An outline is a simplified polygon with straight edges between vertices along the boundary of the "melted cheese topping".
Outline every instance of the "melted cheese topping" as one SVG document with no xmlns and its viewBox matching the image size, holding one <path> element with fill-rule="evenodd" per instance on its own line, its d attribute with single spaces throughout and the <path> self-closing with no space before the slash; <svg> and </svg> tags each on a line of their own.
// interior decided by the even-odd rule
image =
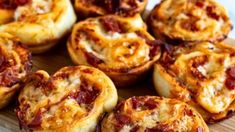
<svg viewBox="0 0 235 132">
<path fill-rule="evenodd" d="M 113 85 L 109 79 L 101 72 L 95 69 L 82 66 L 79 67 L 67 67 L 62 69 L 56 73 L 51 77 L 44 71 L 38 71 L 35 75 L 39 77 L 43 76 L 43 78 L 38 79 L 34 78 L 33 81 L 28 83 L 20 94 L 19 99 L 20 104 L 19 109 L 21 113 L 25 113 L 20 121 L 27 123 L 22 125 L 27 128 L 30 123 L 34 121 L 39 111 L 41 112 L 41 121 L 36 128 L 30 128 L 36 130 L 62 130 L 66 131 L 75 130 L 93 130 L 100 115 L 105 111 L 112 109 L 116 103 L 117 99 L 116 91 Z M 86 95 L 89 93 L 83 92 L 84 88 L 88 90 L 88 89 L 93 87 L 99 91 L 95 96 L 97 95 L 97 97 L 92 97 Z M 89 104 L 81 101 L 87 98 L 94 98 L 94 100 Z M 86 124 L 86 122 L 90 122 L 90 125 Z M 111 97 L 113 99 L 106 100 Z M 78 94 L 84 94 L 79 96 Z M 82 103 L 78 103 L 79 100 Z"/>
<path fill-rule="evenodd" d="M 29 3 L 31 4 L 27 4 L 23 6 L 19 6 L 16 10 L 14 16 L 14 17 L 16 21 L 24 19 L 25 17 L 29 17 L 42 14 L 45 14 L 51 11 L 52 4 L 52 0 L 31 0 L 33 1 Z"/>
<path fill-rule="evenodd" d="M 178 39 L 188 41 L 203 41 L 208 40 L 212 41 L 222 39 L 228 34 L 231 29 L 232 25 L 231 21 L 229 19 L 227 11 L 220 5 L 214 0 L 208 0 L 202 1 L 194 0 L 196 1 L 186 0 L 165 0 L 152 11 L 151 18 L 151 22 L 154 29 L 153 30 L 156 35 L 168 36 L 171 39 Z"/>
<path fill-rule="evenodd" d="M 235 90 L 228 89 L 225 85 L 226 73 L 225 71 L 230 67 L 235 64 L 235 57 L 231 56 L 235 51 L 232 47 L 226 46 L 222 44 L 200 43 L 193 47 L 185 48 L 179 48 L 180 54 L 177 50 L 178 54 L 175 55 L 176 59 L 174 64 L 170 65 L 170 70 L 177 74 L 177 80 L 183 85 L 189 90 L 197 95 L 191 95 L 195 97 L 197 102 L 204 108 L 208 111 L 212 113 L 218 113 L 226 110 L 235 99 Z M 204 61 L 203 58 L 207 58 Z"/>
<path fill-rule="evenodd" d="M 202 118 L 196 111 L 186 104 L 179 101 L 161 98 L 155 97 L 146 96 L 144 97 L 132 97 L 137 99 L 139 103 L 140 102 L 144 102 L 150 98 L 154 100 L 156 105 L 156 107 L 152 109 L 134 109 L 133 106 L 132 102 L 132 98 L 126 100 L 124 103 L 123 107 L 119 110 L 115 112 L 110 113 L 103 121 L 102 124 L 102 128 L 101 130 L 105 132 L 108 131 L 115 131 L 111 128 L 115 128 L 115 124 L 119 125 L 121 124 L 116 124 L 117 117 L 121 115 L 125 115 L 129 117 L 132 121 L 123 125 L 118 131 L 123 132 L 129 131 L 133 129 L 134 127 L 138 126 L 137 131 L 145 131 L 148 129 L 152 129 L 156 131 L 195 131 L 199 128 L 201 128 L 204 132 L 209 131 L 208 128 Z"/>
<path fill-rule="evenodd" d="M 103 69 L 126 69 L 140 66 L 146 63 L 151 60 L 150 56 L 150 51 L 151 47 L 147 44 L 145 39 L 140 37 L 135 31 L 139 31 L 147 36 L 145 37 L 151 41 L 155 39 L 147 33 L 145 24 L 139 15 L 134 16 L 136 17 L 130 18 L 123 18 L 116 16 L 109 16 L 91 19 L 78 23 L 74 28 L 71 39 L 71 43 L 69 43 L 69 47 L 70 45 L 74 51 L 73 52 L 77 55 L 77 59 L 81 57 L 76 50 L 82 50 L 82 52 L 92 53 L 94 55 L 99 59 L 100 59 L 104 62 L 98 66 Z M 117 32 L 107 31 L 105 25 L 101 24 L 101 19 L 106 19 L 110 18 L 114 19 L 120 23 L 120 28 L 127 31 L 121 32 Z M 82 60 L 84 59 L 79 59 Z"/>
</svg>

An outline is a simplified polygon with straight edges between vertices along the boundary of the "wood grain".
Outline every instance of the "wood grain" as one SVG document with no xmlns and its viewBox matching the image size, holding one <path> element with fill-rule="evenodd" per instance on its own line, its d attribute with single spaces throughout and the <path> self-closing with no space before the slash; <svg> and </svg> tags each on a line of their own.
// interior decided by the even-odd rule
<svg viewBox="0 0 235 132">
<path fill-rule="evenodd" d="M 66 46 L 66 41 L 61 41 L 61 43 L 47 53 L 40 55 L 33 55 L 33 61 L 34 65 L 33 70 L 35 71 L 39 69 L 45 70 L 49 73 L 52 74 L 61 68 L 65 66 L 69 66 L 73 65 L 68 54 Z M 153 88 L 152 83 L 151 76 L 151 72 L 143 81 L 135 86 L 124 88 L 118 88 L 118 93 L 120 98 L 127 98 L 131 96 L 150 95 L 157 95 L 157 94 Z M 13 100 L 11 104 L 7 107 L 0 111 L 0 131 L 9 132 L 16 132 L 20 131 L 17 119 L 15 115 L 14 110 L 16 106 L 16 99 Z M 216 124 L 215 124 L 209 126 L 211 131 L 214 132 L 235 132 L 235 116 L 231 118 Z M 227 42 L 231 44 L 235 44 L 235 40 L 229 39 L 228 38 Z"/>
</svg>

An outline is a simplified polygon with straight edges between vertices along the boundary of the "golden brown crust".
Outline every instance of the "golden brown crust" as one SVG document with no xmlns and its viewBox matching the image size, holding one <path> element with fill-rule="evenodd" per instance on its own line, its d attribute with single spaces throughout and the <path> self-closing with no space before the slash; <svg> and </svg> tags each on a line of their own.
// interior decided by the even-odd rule
<svg viewBox="0 0 235 132">
<path fill-rule="evenodd" d="M 106 116 L 102 122 L 100 127 L 102 132 L 111 132 L 128 131 L 133 132 L 131 131 L 149 132 L 168 131 L 173 132 L 184 131 L 199 132 L 197 131 L 210 132 L 206 124 L 200 114 L 188 105 L 184 103 L 177 100 L 171 99 L 162 98 L 154 96 L 141 96 L 139 97 L 133 97 L 119 103 L 114 111 L 110 113 Z"/>
<path fill-rule="evenodd" d="M 75 0 L 75 9 L 80 19 L 84 18 L 104 15 L 111 14 L 117 14 L 123 16 L 133 16 L 134 14 L 141 13 L 143 12 L 147 4 L 148 0 Z"/>
<path fill-rule="evenodd" d="M 90 65 L 98 68 L 105 72 L 109 76 L 113 79 L 116 84 L 121 85 L 125 85 L 134 83 L 136 81 L 151 68 L 153 64 L 160 56 L 160 46 L 161 42 L 153 38 L 146 30 L 146 26 L 140 16 L 141 15 L 136 15 L 132 17 L 125 18 L 113 15 L 109 15 L 101 17 L 88 19 L 84 21 L 80 22 L 74 26 L 71 36 L 67 44 L 70 55 L 72 59 L 75 64 L 81 64 Z"/>
<path fill-rule="evenodd" d="M 176 98 L 187 102 L 196 108 L 206 121 L 210 123 L 216 122 L 231 116 L 231 115 L 235 110 L 234 104 L 235 98 L 235 85 L 234 81 L 235 69 L 235 48 L 232 47 L 223 43 L 216 43 L 214 44 L 207 42 L 200 43 L 191 45 L 168 46 L 164 52 L 160 61 L 155 65 L 153 78 L 154 80 L 155 88 L 161 96 Z"/>
<path fill-rule="evenodd" d="M 31 62 L 31 56 L 27 48 L 26 48 L 21 44 L 20 44 L 19 40 L 9 34 L 4 33 L 0 33 L 0 97 L 1 99 L 0 104 L 0 108 L 2 108 L 8 104 L 19 89 L 21 87 L 23 80 L 28 72 L 31 70 L 32 63 Z"/>
<path fill-rule="evenodd" d="M 94 131 L 98 122 L 99 117 L 105 112 L 111 111 L 115 106 L 117 102 L 117 92 L 115 87 L 111 80 L 102 72 L 97 69 L 85 66 L 77 66 L 75 67 L 66 67 L 61 69 L 52 76 L 51 77 L 44 71 L 38 71 L 34 74 L 28 77 L 26 85 L 20 94 L 18 100 L 20 104 L 16 112 L 21 125 L 24 129 L 36 131 L 62 131 L 66 132 L 77 131 Z"/>
<path fill-rule="evenodd" d="M 70 0 L 25 0 L 23 4 L 13 5 L 3 8 L 0 2 L 0 12 L 5 14 L 0 16 L 0 25 L 1 23 L 0 31 L 9 33 L 13 35 L 18 37 L 22 43 L 26 44 L 33 53 L 39 53 L 44 52 L 48 50 L 52 47 L 65 35 L 71 30 L 72 26 L 76 20 L 76 16 L 74 11 Z"/>
<path fill-rule="evenodd" d="M 150 26 L 156 37 L 159 37 L 168 41 L 191 41 L 189 42 L 196 41 L 207 41 L 214 42 L 221 41 L 225 39 L 232 28 L 232 24 L 230 20 L 227 12 L 225 8 L 214 0 L 164 0 L 153 9 L 148 20 L 151 26 Z"/>
</svg>

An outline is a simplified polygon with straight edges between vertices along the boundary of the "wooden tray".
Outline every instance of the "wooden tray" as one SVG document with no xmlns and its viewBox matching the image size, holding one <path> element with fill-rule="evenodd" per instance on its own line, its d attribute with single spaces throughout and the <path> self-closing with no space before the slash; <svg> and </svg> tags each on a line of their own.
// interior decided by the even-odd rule
<svg viewBox="0 0 235 132">
<path fill-rule="evenodd" d="M 62 41 L 60 44 L 48 52 L 44 54 L 40 55 L 34 55 L 33 57 L 33 61 L 34 65 L 33 70 L 35 71 L 39 69 L 45 70 L 49 73 L 52 74 L 61 68 L 65 66 L 69 66 L 73 65 L 68 54 L 66 46 L 66 41 Z M 136 85 L 131 87 L 118 89 L 118 94 L 120 98 L 127 98 L 132 96 L 147 95 L 157 95 L 152 85 L 151 76 L 150 74 L 147 78 L 142 81 L 142 83 Z M 14 114 L 14 109 L 16 106 L 17 99 L 15 99 L 9 106 L 4 109 L 0 111 L 0 131 L 9 132 L 15 132 L 20 131 L 15 113 Z M 209 126 L 211 131 L 214 132 L 235 132 L 235 116 L 219 123 L 212 125 Z M 226 42 L 235 46 L 235 40 L 231 39 L 227 39 Z"/>
</svg>

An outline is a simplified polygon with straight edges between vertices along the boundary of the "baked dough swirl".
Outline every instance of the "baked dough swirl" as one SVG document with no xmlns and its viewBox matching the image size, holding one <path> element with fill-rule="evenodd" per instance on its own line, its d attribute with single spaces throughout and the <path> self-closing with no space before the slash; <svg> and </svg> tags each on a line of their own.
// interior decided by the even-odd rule
<svg viewBox="0 0 235 132">
<path fill-rule="evenodd" d="M 111 113 L 106 116 L 102 122 L 100 128 L 102 132 L 180 132 L 184 132 L 188 131 L 193 132 L 210 132 L 206 124 L 200 114 L 195 110 L 188 105 L 180 101 L 172 99 L 162 98 L 154 96 L 142 96 L 140 97 L 133 97 L 126 100 L 117 105 L 116 109 Z"/>
<path fill-rule="evenodd" d="M 68 50 L 72 59 L 75 64 L 81 64 L 90 65 L 99 68 L 111 77 L 118 86 L 122 85 L 131 84 L 140 78 L 140 76 L 148 71 L 153 64 L 160 56 L 160 46 L 159 46 L 162 42 L 153 38 L 146 30 L 146 26 L 143 21 L 139 14 L 132 17 L 125 18 L 113 15 L 109 15 L 101 17 L 88 19 L 84 21 L 80 22 L 74 26 L 71 37 L 68 42 Z"/>
<path fill-rule="evenodd" d="M 110 14 L 116 14 L 124 16 L 131 16 L 137 13 L 142 13 L 144 10 L 147 4 L 148 0 L 75 0 L 75 9 L 78 14 L 79 18 L 81 17 L 84 18 L 88 17 L 105 15 Z"/>
<path fill-rule="evenodd" d="M 5 33 L 0 33 L 0 100 L 0 108 L 2 108 L 8 104 L 11 100 L 15 94 L 20 88 L 25 77 L 28 72 L 30 72 L 32 66 L 31 59 L 31 55 L 26 47 L 24 46 L 14 37 L 9 34 Z"/>
<path fill-rule="evenodd" d="M 116 105 L 117 101 L 117 92 L 115 87 L 111 80 L 102 72 L 94 68 L 89 67 L 85 66 L 77 66 L 75 67 L 67 67 L 63 68 L 50 77 L 45 71 L 38 71 L 29 78 L 27 84 L 21 92 L 18 99 L 20 105 L 17 110 L 17 115 L 21 126 L 26 129 L 34 131 L 67 131 L 69 132 L 74 131 L 85 132 L 94 131 L 100 116 L 105 112 L 111 111 Z"/>
<path fill-rule="evenodd" d="M 213 44 L 208 42 L 203 42 L 195 45 L 182 45 L 173 47 L 171 46 L 166 46 L 166 50 L 164 52 L 160 61 L 155 65 L 154 72 L 154 81 L 155 87 L 158 93 L 162 96 L 168 97 L 175 98 L 182 100 L 189 103 L 197 109 L 206 121 L 212 123 L 221 120 L 230 116 L 234 113 L 235 109 L 235 66 L 235 48 L 231 46 L 227 45 L 223 43 L 217 43 Z"/>
<path fill-rule="evenodd" d="M 156 36 L 166 40 L 167 41 L 176 41 L 176 40 L 180 42 L 185 41 L 208 41 L 212 42 L 219 41 L 225 39 L 232 28 L 232 24 L 230 20 L 227 12 L 225 8 L 214 0 L 164 0 L 153 9 L 149 18 L 150 26 L 155 35 Z"/>
<path fill-rule="evenodd" d="M 19 38 L 22 43 L 26 44 L 33 53 L 39 53 L 44 52 L 48 50 L 52 47 L 67 33 L 71 30 L 72 26 L 76 20 L 76 16 L 72 5 L 70 0 L 1 0 L 0 5 L 0 31 L 9 33 Z"/>
</svg>

